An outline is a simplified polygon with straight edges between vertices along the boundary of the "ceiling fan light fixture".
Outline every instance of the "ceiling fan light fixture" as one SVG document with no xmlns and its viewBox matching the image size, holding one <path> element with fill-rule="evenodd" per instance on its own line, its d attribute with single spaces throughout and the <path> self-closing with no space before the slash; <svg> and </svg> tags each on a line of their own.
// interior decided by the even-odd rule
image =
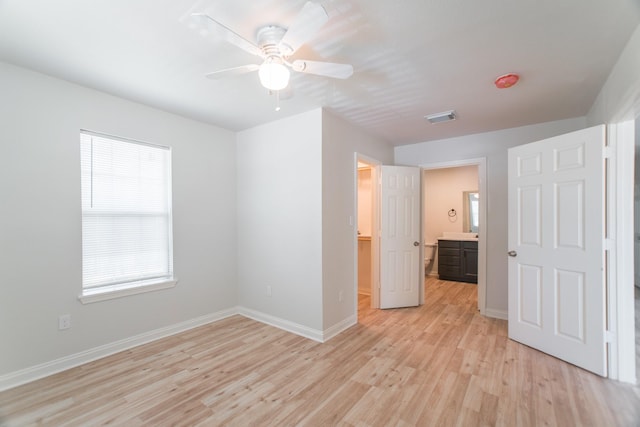
<svg viewBox="0 0 640 427">
<path fill-rule="evenodd" d="M 290 72 L 288 68 L 280 61 L 276 58 L 275 60 L 269 59 L 262 64 L 259 69 L 259 76 L 261 84 L 266 88 L 272 91 L 278 91 L 286 88 L 289 82 Z"/>
</svg>

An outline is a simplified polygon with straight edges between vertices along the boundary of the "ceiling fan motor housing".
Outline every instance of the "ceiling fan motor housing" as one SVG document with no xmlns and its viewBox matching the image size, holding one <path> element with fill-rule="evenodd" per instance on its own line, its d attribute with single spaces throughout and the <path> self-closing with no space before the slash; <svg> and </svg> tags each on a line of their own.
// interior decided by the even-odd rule
<svg viewBox="0 0 640 427">
<path fill-rule="evenodd" d="M 279 26 L 269 25 L 260 28 L 257 33 L 256 37 L 259 46 L 265 56 L 270 57 L 274 56 L 283 57 L 288 56 L 287 52 L 282 52 L 280 43 L 286 32 L 286 30 Z M 291 51 L 290 47 L 288 51 Z"/>
</svg>

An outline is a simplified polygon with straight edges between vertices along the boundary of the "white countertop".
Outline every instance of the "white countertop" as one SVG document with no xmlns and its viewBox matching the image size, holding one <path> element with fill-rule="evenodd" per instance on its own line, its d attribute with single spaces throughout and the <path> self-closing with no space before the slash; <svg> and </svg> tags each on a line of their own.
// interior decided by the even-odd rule
<svg viewBox="0 0 640 427">
<path fill-rule="evenodd" d="M 478 241 L 478 233 L 454 232 L 443 232 L 443 236 L 436 238 L 439 240 L 446 240 L 467 241 Z"/>
<path fill-rule="evenodd" d="M 462 241 L 478 241 L 478 238 L 476 237 L 438 237 L 437 240 L 443 240 Z"/>
</svg>

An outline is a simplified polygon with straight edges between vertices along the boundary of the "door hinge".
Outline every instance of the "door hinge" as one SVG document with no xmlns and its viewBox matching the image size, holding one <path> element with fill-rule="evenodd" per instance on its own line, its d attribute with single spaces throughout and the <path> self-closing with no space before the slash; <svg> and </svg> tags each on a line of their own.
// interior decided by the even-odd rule
<svg viewBox="0 0 640 427">
<path fill-rule="evenodd" d="M 616 335 L 615 333 L 608 330 L 605 330 L 605 342 L 608 343 L 614 343 L 616 340 Z"/>
<path fill-rule="evenodd" d="M 609 158 L 613 158 L 615 154 L 613 147 L 609 146 L 605 146 L 603 149 L 603 156 L 605 159 Z"/>
<path fill-rule="evenodd" d="M 615 248 L 615 241 L 609 238 L 605 238 L 603 242 L 603 249 L 607 251 L 610 251 Z"/>
</svg>

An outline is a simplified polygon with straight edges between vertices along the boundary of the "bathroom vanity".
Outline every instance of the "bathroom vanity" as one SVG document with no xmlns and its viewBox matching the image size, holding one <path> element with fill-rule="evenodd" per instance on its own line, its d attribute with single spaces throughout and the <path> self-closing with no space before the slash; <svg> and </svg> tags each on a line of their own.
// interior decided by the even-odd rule
<svg viewBox="0 0 640 427">
<path fill-rule="evenodd" d="M 439 278 L 443 280 L 459 281 L 473 283 L 477 283 L 478 271 L 478 243 L 477 239 L 465 239 L 461 240 L 444 238 L 438 238 L 438 270 Z"/>
</svg>

